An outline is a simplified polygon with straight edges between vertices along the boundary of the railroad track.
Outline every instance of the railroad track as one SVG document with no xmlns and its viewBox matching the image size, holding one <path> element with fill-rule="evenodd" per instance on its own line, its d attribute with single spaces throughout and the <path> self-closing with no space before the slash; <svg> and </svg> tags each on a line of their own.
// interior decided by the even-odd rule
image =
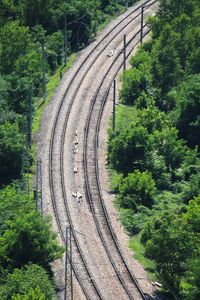
<svg viewBox="0 0 200 300">
<path fill-rule="evenodd" d="M 85 129 L 83 154 L 86 194 L 89 204 L 96 226 L 98 234 L 108 257 L 106 261 L 107 267 L 114 269 L 111 273 L 123 290 L 119 299 L 145 299 L 145 296 L 128 267 L 116 240 L 115 235 L 110 224 L 108 214 L 105 207 L 99 183 L 97 152 L 98 150 L 98 134 L 103 108 L 113 80 L 121 68 L 122 63 L 120 62 L 121 50 L 117 54 L 102 78 L 96 91 L 93 97 L 89 96 L 89 90 L 85 93 L 81 88 L 91 69 L 107 49 L 112 44 L 116 37 L 135 21 L 140 15 L 142 6 L 156 1 L 142 1 L 115 26 L 98 42 L 91 46 L 91 51 L 84 57 L 72 76 L 69 81 L 68 86 L 58 106 L 51 133 L 49 152 L 49 183 L 51 196 L 51 200 L 56 221 L 63 243 L 65 243 L 65 226 L 71 226 L 73 237 L 73 271 L 86 299 L 112 299 L 112 296 L 108 296 L 112 289 L 102 288 L 98 278 L 92 269 L 91 265 L 94 261 L 90 261 L 87 256 L 92 253 L 81 251 L 87 235 L 77 230 L 72 213 L 71 204 L 73 198 L 69 196 L 68 187 L 66 181 L 67 173 L 65 169 L 65 154 L 67 150 L 65 145 L 68 138 L 72 139 L 72 133 L 68 134 L 69 122 L 73 106 L 77 97 L 82 93 L 87 97 L 91 99 L 88 105 L 89 115 L 88 115 Z M 134 42 L 141 32 L 138 29 L 137 31 L 127 44 L 127 56 L 131 53 L 133 49 L 139 42 Z M 86 86 L 90 86 L 91 81 L 94 74 L 88 77 Z M 114 46 L 120 47 L 120 43 L 118 40 Z M 149 31 L 145 26 L 144 35 Z M 72 146 L 68 146 L 68 150 L 72 152 Z M 76 266 L 82 263 L 81 270 Z M 102 228 L 102 224 L 106 225 L 106 230 Z M 74 209 L 75 213 L 80 207 Z M 84 237 L 84 242 L 79 237 Z M 60 123 L 60 119 L 65 120 Z M 63 113 L 64 117 L 60 117 Z M 88 149 L 93 150 L 88 152 Z M 75 185 L 70 183 L 70 186 Z M 71 171 L 73 174 L 73 167 Z"/>
<path fill-rule="evenodd" d="M 122 54 L 122 50 L 111 65 L 102 81 L 95 94 L 88 117 L 85 131 L 84 154 L 83 158 L 85 179 L 86 193 L 97 229 L 102 242 L 104 245 L 106 252 L 120 282 L 123 287 L 124 288 L 129 299 L 138 299 L 138 292 L 143 299 L 146 299 L 145 295 L 139 285 L 135 277 L 130 270 L 127 264 L 118 244 L 117 239 L 112 228 L 101 191 L 101 186 L 99 177 L 98 162 L 98 134 L 99 132 L 101 119 L 105 103 L 108 97 L 112 82 L 124 64 L 121 62 L 108 88 L 104 89 L 105 95 L 101 104 L 100 109 L 95 109 L 95 105 L 100 106 L 96 100 L 106 80 L 106 76 L 111 72 L 113 66 Z M 91 148 L 91 140 L 94 145 L 94 151 L 91 156 L 91 151 L 88 155 L 88 148 Z M 139 30 L 128 43 L 127 46 L 134 40 L 136 36 L 140 34 Z M 130 55 L 137 45 L 137 41 L 131 48 L 129 52 Z M 127 287 L 126 282 L 134 283 L 134 286 Z M 108 230 L 102 228 L 105 223 L 107 224 Z M 116 248 L 118 253 L 113 254 Z M 96 176 L 96 182 L 92 179 Z M 147 35 L 148 31 L 143 35 Z M 120 266 L 118 265 L 120 260 Z"/>
</svg>

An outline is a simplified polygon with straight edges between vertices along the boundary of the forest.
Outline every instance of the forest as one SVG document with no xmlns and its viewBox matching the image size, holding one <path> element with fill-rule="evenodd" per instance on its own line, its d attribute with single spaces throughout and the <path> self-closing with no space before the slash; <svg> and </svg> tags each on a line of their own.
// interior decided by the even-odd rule
<svg viewBox="0 0 200 300">
<path fill-rule="evenodd" d="M 109 129 L 108 158 L 111 170 L 115 172 L 113 190 L 116 194 L 116 205 L 120 211 L 120 218 L 127 231 L 131 236 L 138 235 L 145 249 L 145 255 L 155 262 L 158 277 L 166 288 L 173 294 L 176 299 L 200 299 L 200 157 L 199 152 L 200 134 L 200 2 L 196 0 L 161 0 L 157 16 L 147 19 L 152 31 L 150 40 L 140 46 L 135 56 L 130 59 L 131 68 L 126 71 L 120 94 L 120 103 L 131 108 L 132 114 L 127 118 L 121 119 L 115 131 Z"/>
<path fill-rule="evenodd" d="M 30 118 L 30 101 L 30 89 L 32 92 L 31 115 L 33 123 L 39 106 L 39 100 L 43 96 L 42 49 L 43 44 L 45 53 L 44 57 L 45 63 L 46 83 L 51 82 L 51 78 L 58 68 L 65 65 L 65 47 L 68 57 L 88 45 L 95 36 L 96 26 L 103 24 L 109 18 L 125 10 L 125 0 L 70 0 L 66 1 L 60 0 L 0 0 L 0 171 L 0 299 L 24 300 L 35 299 L 56 299 L 55 286 L 51 267 L 54 260 L 62 256 L 65 249 L 59 245 L 56 239 L 56 233 L 52 233 L 50 216 L 43 216 L 37 211 L 31 187 L 31 179 L 34 175 L 35 167 L 34 140 L 30 141 L 27 133 L 28 127 L 26 117 Z M 26 175 L 24 150 L 26 146 L 30 175 L 29 190 L 25 189 L 24 180 Z M 67 45 L 65 45 L 64 33 L 66 16 Z M 137 1 L 127 1 L 132 4 Z"/>
</svg>

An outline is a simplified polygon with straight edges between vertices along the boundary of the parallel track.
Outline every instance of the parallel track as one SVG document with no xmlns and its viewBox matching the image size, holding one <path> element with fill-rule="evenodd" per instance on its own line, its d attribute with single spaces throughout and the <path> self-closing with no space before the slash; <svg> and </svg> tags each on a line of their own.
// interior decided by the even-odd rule
<svg viewBox="0 0 200 300">
<path fill-rule="evenodd" d="M 59 117 L 60 112 L 62 108 L 64 100 L 69 90 L 73 83 L 76 79 L 81 69 L 85 63 L 89 58 L 92 52 L 94 52 L 98 47 L 111 33 L 120 24 L 129 16 L 149 2 L 149 1 L 144 2 L 134 10 L 127 16 L 122 20 L 109 32 L 103 37 L 100 41 L 92 50 L 84 60 L 75 73 L 67 89 L 59 106 L 53 126 L 51 137 L 49 152 L 49 181 L 51 193 L 52 202 L 57 225 L 58 226 L 63 243 L 65 243 L 64 231 L 61 224 L 62 222 L 57 212 L 57 205 L 55 197 L 54 189 L 55 189 L 54 183 L 53 164 L 53 153 L 54 141 L 56 132 L 56 128 Z M 65 205 L 67 217 L 68 217 L 68 224 L 73 228 L 73 225 L 67 201 L 64 179 L 63 168 L 63 153 L 65 136 L 68 120 L 73 103 L 76 95 L 78 91 L 79 87 L 77 87 L 70 103 L 63 128 L 62 139 L 60 154 L 60 169 L 62 188 L 62 193 Z M 92 278 L 90 271 L 85 260 L 77 239 L 76 232 L 73 230 L 73 237 L 81 259 L 85 267 L 85 271 L 87 275 L 91 280 L 91 285 L 93 289 L 100 299 L 104 299 L 103 298 L 95 282 Z M 83 285 L 75 266 L 73 264 L 73 270 L 76 277 L 87 299 L 91 299 L 85 286 Z M 107 44 L 96 56 L 91 63 L 81 80 L 80 85 L 88 71 L 97 59 L 107 46 Z M 98 182 L 98 162 L 96 162 L 97 178 Z M 128 290 L 127 289 L 127 293 L 130 299 L 133 299 Z M 132 20 L 126 24 L 120 31 L 130 24 Z M 120 278 L 121 283 L 124 284 L 120 274 L 117 278 Z M 97 147 L 98 139 L 98 133 L 97 138 L 95 143 L 95 147 Z M 119 33 L 116 33 L 109 42 L 110 44 L 114 37 Z M 99 188 L 99 192 L 101 195 L 100 186 Z M 139 13 L 135 18 L 141 14 Z M 98 122 L 100 125 L 100 118 Z M 104 104 L 106 100 L 106 96 L 104 102 Z M 97 134 L 99 129 L 97 128 Z M 103 110 L 103 105 L 101 110 Z"/>
<path fill-rule="evenodd" d="M 123 276 L 125 276 L 124 273 L 126 272 L 129 278 L 136 286 L 142 298 L 146 300 L 146 298 L 135 277 L 130 270 L 121 251 L 112 228 L 102 195 L 100 181 L 99 177 L 98 162 L 98 135 L 100 127 L 101 118 L 103 113 L 103 111 L 112 83 L 114 79 L 123 65 L 122 63 L 113 77 L 106 92 L 104 97 L 98 114 L 97 123 L 95 131 L 94 152 L 94 161 L 96 181 L 96 190 L 98 191 L 101 208 L 92 198 L 92 194 L 96 193 L 91 191 L 89 180 L 88 163 L 87 155 L 89 130 L 92 122 L 91 122 L 93 111 L 95 111 L 95 117 L 98 111 L 94 109 L 96 99 L 106 79 L 106 77 L 115 63 L 122 53 L 123 49 L 117 56 L 108 70 L 105 76 L 95 94 L 88 117 L 86 126 L 85 131 L 84 154 L 84 159 L 83 157 L 84 165 L 85 180 L 86 190 L 87 196 L 94 219 L 99 235 L 106 250 L 108 256 L 120 282 L 128 295 L 129 299 L 134 299 L 133 295 L 130 292 L 124 280 L 121 275 L 122 271 L 120 273 L 112 257 L 111 250 L 109 250 L 105 241 L 104 236 L 102 232 L 99 224 L 106 222 L 110 232 L 110 236 L 109 241 L 113 240 L 115 246 L 119 254 L 120 260 L 124 264 L 125 268 L 123 270 Z M 139 30 L 127 44 L 127 46 L 134 40 L 136 36 L 140 34 Z M 139 42 L 136 42 L 127 56 L 128 57 L 132 52 Z M 91 188 L 94 190 L 94 180 Z M 150 30 L 148 30 L 144 35 L 144 36 L 148 34 Z M 91 161 L 90 163 L 90 171 L 91 169 Z M 98 214 L 94 213 L 98 210 Z M 94 122 L 91 126 L 94 127 Z"/>
</svg>

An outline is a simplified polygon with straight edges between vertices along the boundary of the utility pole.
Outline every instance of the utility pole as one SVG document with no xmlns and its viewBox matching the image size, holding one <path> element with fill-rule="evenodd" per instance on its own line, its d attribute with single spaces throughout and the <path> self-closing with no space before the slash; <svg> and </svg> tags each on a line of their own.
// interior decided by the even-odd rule
<svg viewBox="0 0 200 300">
<path fill-rule="evenodd" d="M 34 189 L 34 198 L 36 205 L 36 212 L 38 210 L 37 201 L 37 191 L 38 190 Z M 36 174 L 37 174 L 37 173 L 36 172 Z"/>
<path fill-rule="evenodd" d="M 115 131 L 115 109 L 116 95 L 116 81 L 114 78 L 113 92 L 113 131 Z"/>
<path fill-rule="evenodd" d="M 124 35 L 124 55 L 123 68 L 124 77 L 125 77 L 126 63 L 126 35 Z"/>
<path fill-rule="evenodd" d="M 44 41 L 42 44 L 42 59 L 43 73 L 43 97 L 45 103 L 46 100 L 46 89 L 45 74 L 45 58 L 44 45 Z"/>
<path fill-rule="evenodd" d="M 40 162 L 39 166 L 40 164 L 40 181 L 41 189 L 40 193 L 41 197 L 41 214 L 43 217 L 43 198 L 42 183 L 42 162 L 40 158 L 39 162 Z"/>
<path fill-rule="evenodd" d="M 68 41 L 67 32 L 67 16 L 65 11 L 64 16 L 64 44 L 65 58 L 65 67 L 67 64 L 67 45 Z"/>
<path fill-rule="evenodd" d="M 39 159 L 37 160 L 36 169 L 36 191 L 34 192 L 36 203 L 36 210 L 40 209 L 39 208 L 39 203 L 38 199 L 39 201 L 38 196 L 40 193 L 40 205 L 41 215 L 43 215 L 43 199 L 42 182 L 42 163 L 41 159 Z"/>
<path fill-rule="evenodd" d="M 143 24 L 144 10 L 144 6 L 142 6 L 141 17 L 141 32 L 140 43 L 144 42 L 143 41 Z"/>
<path fill-rule="evenodd" d="M 26 145 L 25 140 L 25 116 L 23 113 L 23 138 L 22 142 L 23 140 L 22 155 L 22 163 L 21 172 L 22 186 L 23 191 L 25 187 L 24 186 L 24 181 L 25 165 L 25 143 Z"/>
<path fill-rule="evenodd" d="M 97 20 L 96 6 L 96 0 L 95 1 L 95 24 L 94 33 L 96 37 L 97 31 L 97 22 L 96 18 Z"/>
<path fill-rule="evenodd" d="M 128 8 L 128 0 L 126 0 L 126 11 Z"/>
<path fill-rule="evenodd" d="M 36 203 L 36 211 L 38 211 L 38 198 L 39 184 L 39 176 L 38 178 L 39 174 L 39 162 L 37 159 L 36 166 L 36 190 L 34 191 L 34 195 Z"/>
<path fill-rule="evenodd" d="M 32 86 L 30 86 L 29 95 L 29 139 L 28 137 L 29 148 L 31 148 L 32 140 Z"/>
<path fill-rule="evenodd" d="M 29 193 L 29 151 L 28 134 L 28 126 L 27 121 L 28 123 L 27 117 L 27 113 L 24 113 L 23 116 L 23 141 L 22 158 L 22 167 L 21 171 L 22 181 L 22 188 L 23 190 L 27 190 L 28 195 Z"/>
<path fill-rule="evenodd" d="M 66 300 L 67 296 L 67 275 L 68 267 L 67 269 L 68 265 L 67 267 L 68 261 L 68 227 L 66 227 L 66 244 L 65 255 L 66 253 L 65 260 L 65 289 L 64 300 Z"/>
</svg>

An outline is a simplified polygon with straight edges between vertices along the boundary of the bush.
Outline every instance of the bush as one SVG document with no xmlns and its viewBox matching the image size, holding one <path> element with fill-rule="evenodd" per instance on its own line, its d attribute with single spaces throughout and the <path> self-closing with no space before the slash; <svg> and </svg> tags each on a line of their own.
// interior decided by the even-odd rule
<svg viewBox="0 0 200 300">
<path fill-rule="evenodd" d="M 122 180 L 121 184 L 119 185 L 119 189 L 118 200 L 121 206 L 125 208 L 129 208 L 137 211 L 137 207 L 141 205 L 142 205 L 146 206 L 150 208 L 152 206 L 153 202 L 153 198 L 156 192 L 155 182 L 152 178 L 151 174 L 147 171 L 146 171 L 142 173 L 135 169 L 134 173 L 130 173 L 126 178 Z"/>
<path fill-rule="evenodd" d="M 22 299 L 36 299 L 40 300 L 43 299 L 47 299 L 51 300 L 56 299 L 54 290 L 52 286 L 52 283 L 48 276 L 47 272 L 40 266 L 32 264 L 27 265 L 20 269 L 15 269 L 12 274 L 9 274 L 6 279 L 5 283 L 0 289 L 0 297 L 2 300 L 11 299 L 15 300 Z M 37 298 L 32 298 L 28 297 L 31 295 Z M 43 296 L 45 298 L 39 298 Z"/>
<path fill-rule="evenodd" d="M 149 90 L 151 90 L 152 82 L 152 77 L 150 72 L 150 68 L 151 68 L 147 63 L 143 63 L 142 65 L 141 63 L 139 68 L 134 67 L 131 69 L 126 71 L 125 74 L 125 80 L 124 80 L 122 88 L 120 92 L 120 97 L 122 101 L 122 103 L 129 104 L 134 104 L 136 100 L 140 95 L 141 97 L 143 90 L 147 95 Z"/>
<path fill-rule="evenodd" d="M 127 232 L 131 235 L 133 235 L 139 233 L 143 227 L 145 220 L 147 217 L 147 215 L 145 213 L 141 212 L 142 213 L 138 212 L 136 214 L 133 210 L 129 209 L 121 209 L 120 212 L 120 216 L 119 218 L 121 222 L 125 228 Z"/>
<path fill-rule="evenodd" d="M 189 146 L 194 147 L 196 145 L 200 145 L 199 135 L 200 127 L 199 109 L 200 103 L 200 74 L 196 74 L 188 77 L 187 81 L 183 82 L 180 88 L 180 93 L 177 95 L 178 99 L 178 103 L 175 110 L 178 116 L 176 125 L 179 131 L 179 136 L 187 141 Z"/>
<path fill-rule="evenodd" d="M 63 247 L 59 246 L 56 240 L 56 234 L 51 232 L 50 219 L 46 217 L 42 219 L 38 212 L 32 211 L 32 212 L 15 216 L 12 221 L 8 221 L 9 228 L 4 232 L 0 238 L 0 265 L 11 272 L 15 268 L 20 268 L 31 261 L 34 264 L 39 264 L 51 273 L 51 268 L 50 263 L 61 256 L 63 251 L 64 251 Z"/>
<path fill-rule="evenodd" d="M 22 140 L 22 135 L 19 130 L 19 127 L 17 123 L 10 124 L 10 123 L 6 121 L 3 125 L 0 126 L 0 167 L 1 171 L 0 182 L 0 187 L 2 187 L 2 185 L 8 184 L 12 179 L 16 179 L 20 178 L 22 158 L 22 147 L 23 149 Z"/>
<path fill-rule="evenodd" d="M 142 126 L 132 127 L 132 126 L 128 129 L 123 131 L 116 137 L 110 142 L 109 151 L 108 156 L 109 154 L 109 161 L 118 172 L 122 172 L 125 174 L 132 172 L 135 168 L 144 158 L 145 148 L 147 144 L 148 140 L 148 134 L 146 129 Z"/>
</svg>

